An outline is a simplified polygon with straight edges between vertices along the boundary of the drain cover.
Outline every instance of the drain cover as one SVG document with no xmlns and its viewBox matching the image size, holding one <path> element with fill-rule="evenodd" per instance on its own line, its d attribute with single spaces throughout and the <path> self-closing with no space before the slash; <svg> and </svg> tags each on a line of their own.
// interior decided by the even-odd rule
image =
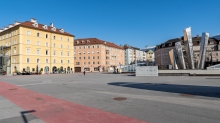
<svg viewBox="0 0 220 123">
<path fill-rule="evenodd" d="M 122 101 L 123 100 L 127 100 L 127 98 L 123 97 L 115 97 L 117 98 L 113 98 L 113 100 Z"/>
</svg>

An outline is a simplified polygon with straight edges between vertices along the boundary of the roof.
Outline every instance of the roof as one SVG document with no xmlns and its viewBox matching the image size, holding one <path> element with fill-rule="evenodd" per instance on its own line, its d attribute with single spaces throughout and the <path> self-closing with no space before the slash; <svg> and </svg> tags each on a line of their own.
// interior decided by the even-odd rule
<svg viewBox="0 0 220 123">
<path fill-rule="evenodd" d="M 56 28 L 56 31 L 50 30 L 53 28 L 49 26 L 47 26 L 47 29 L 44 29 L 43 26 L 45 25 L 38 23 L 38 27 L 33 26 L 34 23 L 29 21 L 25 21 L 27 22 L 24 22 L 18 25 L 22 26 L 35 29 L 46 31 L 59 34 L 71 36 L 75 36 L 69 33 L 65 32 L 63 32 L 63 33 L 59 31 L 61 29 Z"/>
<path fill-rule="evenodd" d="M 124 48 L 117 45 L 113 43 L 98 39 L 99 38 L 84 38 L 80 39 L 75 39 L 74 42 L 74 46 L 85 45 L 100 44 L 106 44 L 107 46 L 116 48 L 120 49 L 124 49 Z M 77 42 L 78 40 L 78 44 Z"/>
<path fill-rule="evenodd" d="M 220 40 L 220 35 L 216 35 L 216 36 L 211 37 L 214 38 L 218 40 Z"/>
<path fill-rule="evenodd" d="M 165 42 L 166 43 L 171 43 L 181 41 L 181 38 L 174 38 L 176 39 L 171 39 Z"/>
<path fill-rule="evenodd" d="M 17 21 L 15 22 L 20 24 L 15 25 L 14 23 L 13 27 L 10 28 L 13 28 L 19 26 L 30 28 L 44 31 L 55 33 L 63 35 L 66 35 L 75 37 L 75 36 L 69 33 L 65 32 L 60 32 L 60 29 L 56 28 L 56 31 L 50 30 L 53 28 L 49 26 L 47 26 L 47 29 L 44 29 L 43 26 L 45 25 L 38 23 L 37 22 L 38 26 L 37 27 L 33 26 L 34 22 L 27 21 L 23 22 L 17 22 Z M 2 32 L 5 31 L 4 29 Z M 7 27 L 7 28 L 11 29 L 8 27 Z"/>
</svg>

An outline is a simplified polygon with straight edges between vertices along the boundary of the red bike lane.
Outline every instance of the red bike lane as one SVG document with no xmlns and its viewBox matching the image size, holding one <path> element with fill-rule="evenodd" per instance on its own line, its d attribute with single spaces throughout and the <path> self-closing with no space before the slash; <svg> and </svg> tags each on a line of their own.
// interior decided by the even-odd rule
<svg viewBox="0 0 220 123">
<path fill-rule="evenodd" d="M 20 87 L 4 82 L 0 82 L 0 95 L 9 100 L 18 106 L 28 111 L 29 110 L 34 110 L 36 111 L 30 114 L 32 114 L 41 120 L 47 123 L 148 123 L 150 122 L 143 121 L 133 118 L 105 111 L 90 107 L 63 100 L 42 94 L 34 92 L 30 90 Z"/>
</svg>

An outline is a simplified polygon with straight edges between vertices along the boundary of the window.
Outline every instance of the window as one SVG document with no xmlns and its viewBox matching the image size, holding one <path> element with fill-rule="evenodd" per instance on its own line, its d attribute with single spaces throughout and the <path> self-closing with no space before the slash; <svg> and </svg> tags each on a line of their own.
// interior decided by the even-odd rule
<svg viewBox="0 0 220 123">
<path fill-rule="evenodd" d="M 16 47 L 14 47 L 14 54 L 16 54 Z"/>
<path fill-rule="evenodd" d="M 90 71 L 90 68 L 84 68 L 85 71 Z"/>
<path fill-rule="evenodd" d="M 30 55 L 30 49 L 28 48 L 26 50 L 28 55 L 29 53 Z"/>
<path fill-rule="evenodd" d="M 92 48 L 95 48 L 95 46 L 92 46 Z"/>
<path fill-rule="evenodd" d="M 46 55 L 48 55 L 48 50 L 46 50 Z"/>
<path fill-rule="evenodd" d="M 14 44 L 16 44 L 16 40 L 14 40 Z"/>
<path fill-rule="evenodd" d="M 69 59 L 68 62 L 69 64 Z"/>
<path fill-rule="evenodd" d="M 90 64 L 90 62 L 87 63 Z"/>
<path fill-rule="evenodd" d="M 54 41 L 56 38 L 56 36 L 54 36 Z"/>
<path fill-rule="evenodd" d="M 54 47 L 56 47 L 56 44 L 54 42 Z"/>
<path fill-rule="evenodd" d="M 88 59 L 90 59 L 90 56 L 88 56 Z"/>
<path fill-rule="evenodd" d="M 63 47 L 61 43 L 61 49 Z"/>
<path fill-rule="evenodd" d="M 37 33 L 37 37 L 41 36 L 40 35 L 40 33 Z"/>
<path fill-rule="evenodd" d="M 80 65 L 80 62 L 76 62 L 76 65 Z"/>
<path fill-rule="evenodd" d="M 56 51 L 54 51 L 54 55 L 56 55 Z"/>
<path fill-rule="evenodd" d="M 54 59 L 54 63 L 56 63 L 56 59 Z"/>
<path fill-rule="evenodd" d="M 81 60 L 81 57 L 78 58 Z"/>
<path fill-rule="evenodd" d="M 67 56 L 69 56 L 69 52 L 67 52 Z"/>
<path fill-rule="evenodd" d="M 97 56 L 97 59 L 99 59 L 99 56 Z"/>
<path fill-rule="evenodd" d="M 28 59 L 27 57 L 27 63 L 31 62 L 30 61 L 29 57 Z"/>
<path fill-rule="evenodd" d="M 87 47 L 90 48 L 90 46 Z"/>
<path fill-rule="evenodd" d="M 94 71 L 99 71 L 99 69 L 100 68 L 96 67 L 95 66 Z"/>
<path fill-rule="evenodd" d="M 48 38 L 48 34 L 46 34 L 46 38 Z"/>
<path fill-rule="evenodd" d="M 95 64 L 95 62 L 92 63 Z"/>
<path fill-rule="evenodd" d="M 46 59 L 46 63 L 48 63 L 48 59 Z"/>
<path fill-rule="evenodd" d="M 69 43 L 69 38 L 67 40 Z"/>
<path fill-rule="evenodd" d="M 97 48 L 99 48 L 99 45 L 97 45 Z"/>
<path fill-rule="evenodd" d="M 86 57 L 83 58 L 86 59 Z"/>
<path fill-rule="evenodd" d="M 60 40 L 62 41 L 62 36 Z"/>
<path fill-rule="evenodd" d="M 40 45 L 40 41 L 37 41 L 37 45 L 39 46 Z"/>
<path fill-rule="evenodd" d="M 86 62 L 84 62 L 84 65 L 86 65 Z"/>
<path fill-rule="evenodd" d="M 95 59 L 95 56 L 93 56 L 93 59 Z"/>
<path fill-rule="evenodd" d="M 76 60 L 76 57 L 74 57 L 74 60 Z"/>
<path fill-rule="evenodd" d="M 38 48 L 37 50 L 37 54 L 40 54 L 40 50 Z"/>
<path fill-rule="evenodd" d="M 30 40 L 27 40 L 27 44 L 30 44 Z"/>
<path fill-rule="evenodd" d="M 16 63 L 16 58 L 14 58 L 14 63 Z"/>
<path fill-rule="evenodd" d="M 15 36 L 17 34 L 15 29 L 14 34 Z"/>
<path fill-rule="evenodd" d="M 48 42 L 46 42 L 46 46 L 48 46 Z"/>
<path fill-rule="evenodd" d="M 30 35 L 30 31 L 27 31 L 27 35 Z"/>
<path fill-rule="evenodd" d="M 69 44 L 67 48 L 69 49 Z"/>
<path fill-rule="evenodd" d="M 61 60 L 61 63 L 63 63 L 63 60 Z"/>
<path fill-rule="evenodd" d="M 63 52 L 61 52 L 61 56 L 63 56 Z"/>
<path fill-rule="evenodd" d="M 99 64 L 99 62 L 96 63 Z"/>
</svg>

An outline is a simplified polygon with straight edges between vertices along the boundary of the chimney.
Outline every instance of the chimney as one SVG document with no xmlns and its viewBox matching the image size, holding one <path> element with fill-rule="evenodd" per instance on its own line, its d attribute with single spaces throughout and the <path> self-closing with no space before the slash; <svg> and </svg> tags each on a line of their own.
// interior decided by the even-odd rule
<svg viewBox="0 0 220 123">
<path fill-rule="evenodd" d="M 14 22 L 14 26 L 21 24 L 20 23 L 16 21 Z"/>
<path fill-rule="evenodd" d="M 50 22 L 50 27 L 54 27 L 52 22 L 51 24 Z"/>
<path fill-rule="evenodd" d="M 196 38 L 199 38 L 199 35 L 197 33 Z"/>
<path fill-rule="evenodd" d="M 35 18 L 31 18 L 31 22 L 34 23 L 38 22 L 37 21 Z"/>
</svg>

